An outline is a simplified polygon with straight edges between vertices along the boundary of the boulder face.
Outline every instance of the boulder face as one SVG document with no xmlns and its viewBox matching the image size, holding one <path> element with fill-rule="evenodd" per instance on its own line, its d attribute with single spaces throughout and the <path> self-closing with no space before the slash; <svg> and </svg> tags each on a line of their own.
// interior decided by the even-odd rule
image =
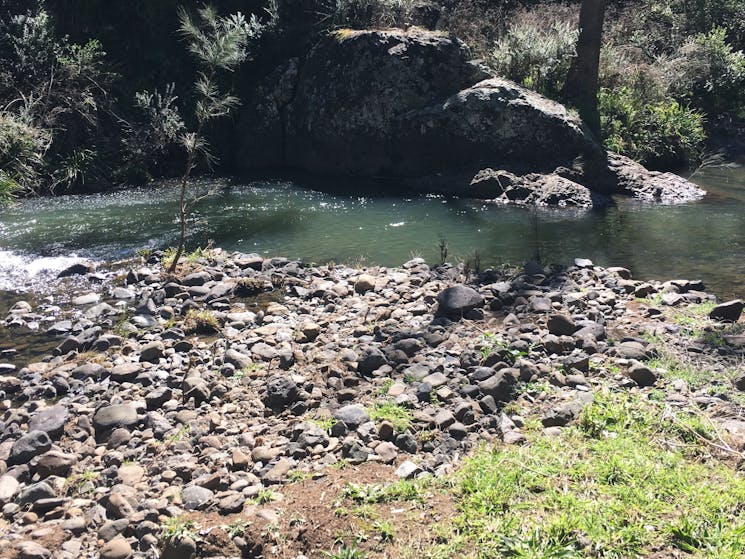
<svg viewBox="0 0 745 559">
<path fill-rule="evenodd" d="M 588 194 L 625 192 L 646 197 L 690 183 L 652 174 L 639 166 L 626 168 L 624 159 L 610 159 L 579 118 L 560 104 L 494 75 L 472 59 L 468 47 L 457 39 L 437 32 L 417 30 L 342 30 L 321 37 L 305 57 L 288 62 L 267 79 L 243 116 L 244 135 L 240 158 L 248 168 L 278 167 L 329 175 L 399 178 L 403 185 L 421 190 L 494 199 L 507 203 L 592 206 L 602 199 Z M 503 188 L 484 189 L 485 183 L 474 189 L 471 183 L 485 171 L 511 173 L 520 187 L 508 194 Z M 703 191 L 685 186 L 682 196 L 668 195 L 668 199 L 701 197 Z M 648 180 L 665 183 L 659 189 L 644 182 Z M 551 177 L 536 182 L 537 175 Z M 552 191 L 545 196 L 540 192 L 547 188 Z"/>
</svg>

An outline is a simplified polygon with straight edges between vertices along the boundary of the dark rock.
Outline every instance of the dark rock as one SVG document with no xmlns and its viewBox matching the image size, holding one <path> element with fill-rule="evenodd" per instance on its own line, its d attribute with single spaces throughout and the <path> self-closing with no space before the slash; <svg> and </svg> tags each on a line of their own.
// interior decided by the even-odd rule
<svg viewBox="0 0 745 559">
<path fill-rule="evenodd" d="M 371 421 L 368 413 L 361 405 L 347 405 L 335 411 L 334 418 L 338 421 L 343 422 L 349 429 L 354 430 L 364 423 Z"/>
<path fill-rule="evenodd" d="M 731 322 L 736 322 L 740 317 L 745 306 L 742 300 L 736 299 L 717 305 L 709 314 L 710 319 Z"/>
<path fill-rule="evenodd" d="M 56 496 L 54 489 L 50 485 L 45 482 L 38 482 L 27 487 L 20 492 L 16 500 L 21 505 L 32 504 L 39 500 L 55 498 Z"/>
<path fill-rule="evenodd" d="M 483 394 L 493 397 L 497 401 L 506 401 L 510 399 L 512 395 L 515 379 L 510 375 L 506 374 L 502 371 L 498 371 L 489 378 L 478 383 L 479 388 Z"/>
<path fill-rule="evenodd" d="M 633 362 L 629 368 L 628 373 L 628 377 L 635 381 L 640 387 L 645 387 L 654 385 L 657 380 L 657 374 L 644 364 L 637 362 Z"/>
<path fill-rule="evenodd" d="M 82 262 L 77 263 L 73 264 L 58 273 L 58 278 L 70 277 L 76 275 L 84 275 L 89 273 L 93 271 L 93 268 L 91 264 Z"/>
<path fill-rule="evenodd" d="M 266 391 L 266 403 L 271 407 L 285 407 L 293 403 L 298 399 L 300 392 L 295 382 L 289 377 L 281 375 L 274 375 L 267 380 Z"/>
<path fill-rule="evenodd" d="M 142 346 L 140 353 L 140 362 L 148 362 L 157 363 L 159 359 L 163 356 L 165 347 L 162 341 L 154 341 Z"/>
<path fill-rule="evenodd" d="M 42 431 L 32 431 L 15 441 L 11 448 L 8 460 L 9 465 L 25 464 L 33 458 L 50 450 L 52 445 L 52 441 L 46 433 Z"/>
<path fill-rule="evenodd" d="M 386 358 L 383 352 L 377 348 L 371 348 L 361 354 L 356 371 L 362 375 L 369 375 L 382 366 L 387 364 Z"/>
<path fill-rule="evenodd" d="M 556 314 L 549 317 L 547 322 L 547 326 L 549 333 L 557 336 L 572 335 L 577 329 L 577 325 L 568 316 L 561 314 Z"/>
<path fill-rule="evenodd" d="M 93 417 L 93 425 L 97 432 L 100 433 L 120 427 L 128 428 L 137 424 L 140 419 L 138 415 L 136 407 L 131 403 L 100 407 L 95 413 Z"/>
<path fill-rule="evenodd" d="M 467 312 L 475 308 L 483 307 L 484 303 L 484 299 L 475 289 L 462 285 L 458 285 L 447 288 L 438 295 L 439 313 L 447 316 L 456 317 L 460 317 Z"/>
<path fill-rule="evenodd" d="M 53 439 L 59 438 L 62 434 L 69 417 L 69 413 L 66 407 L 60 405 L 56 405 L 37 412 L 29 421 L 29 431 L 43 431 Z"/>
</svg>

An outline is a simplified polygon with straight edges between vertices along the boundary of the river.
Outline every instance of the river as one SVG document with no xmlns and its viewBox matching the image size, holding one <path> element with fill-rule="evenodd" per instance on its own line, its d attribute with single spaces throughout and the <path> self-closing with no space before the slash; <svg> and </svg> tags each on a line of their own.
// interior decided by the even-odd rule
<svg viewBox="0 0 745 559">
<path fill-rule="evenodd" d="M 217 187 L 219 194 L 199 204 L 193 218 L 189 243 L 193 248 L 210 242 L 225 249 L 302 259 L 307 262 L 363 263 L 396 266 L 417 255 L 432 263 L 439 261 L 440 239 L 447 244 L 450 262 L 472 259 L 477 252 L 483 267 L 501 263 L 521 263 L 537 254 L 543 262 L 568 264 L 576 257 L 591 258 L 596 264 L 626 266 L 640 279 L 703 278 L 708 289 L 723 298 L 745 297 L 745 167 L 732 164 L 703 170 L 692 178 L 710 192 L 701 202 L 672 206 L 646 204 L 619 198 L 614 207 L 588 212 L 545 210 L 536 212 L 475 201 L 432 196 L 410 196 L 369 187 L 362 192 L 351 179 L 320 191 L 307 188 L 303 181 L 275 182 L 217 181 L 201 185 Z M 77 257 L 107 260 L 130 257 L 139 249 L 169 246 L 176 241 L 176 188 L 171 184 L 104 194 L 65 196 L 20 201 L 0 214 L 0 290 L 36 289 L 47 284 L 47 278 Z"/>
</svg>

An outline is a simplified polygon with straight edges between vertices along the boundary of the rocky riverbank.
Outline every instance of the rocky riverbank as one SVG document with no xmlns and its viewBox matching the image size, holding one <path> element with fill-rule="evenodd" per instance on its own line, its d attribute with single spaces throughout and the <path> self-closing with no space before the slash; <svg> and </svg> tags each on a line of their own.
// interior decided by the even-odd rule
<svg viewBox="0 0 745 559">
<path fill-rule="evenodd" d="M 69 301 L 18 299 L 1 326 L 14 332 L 33 328 L 60 337 L 53 354 L 21 367 L 0 364 L 2 438 L 0 442 L 0 556 L 25 558 L 230 557 L 316 557 L 331 547 L 341 521 L 328 511 L 346 482 L 447 475 L 472 450 L 482 443 L 523 444 L 525 423 L 535 418 L 549 435 L 576 420 L 598 390 L 651 391 L 674 406 L 693 405 L 709 413 L 732 449 L 743 448 L 745 423 L 738 418 L 744 381 L 741 300 L 717 305 L 699 281 L 641 282 L 623 268 L 601 268 L 582 258 L 566 269 L 487 270 L 476 274 L 449 265 L 433 267 L 416 258 L 399 268 L 322 266 L 217 250 L 189 262 L 177 277 L 164 274 L 158 255 L 120 271 L 80 267 Z"/>
</svg>

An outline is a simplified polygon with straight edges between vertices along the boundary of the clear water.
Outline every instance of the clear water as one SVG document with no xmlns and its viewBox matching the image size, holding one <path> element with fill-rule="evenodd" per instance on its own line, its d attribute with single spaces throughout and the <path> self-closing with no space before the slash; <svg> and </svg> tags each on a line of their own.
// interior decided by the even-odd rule
<svg viewBox="0 0 745 559">
<path fill-rule="evenodd" d="M 450 261 L 465 260 L 478 252 L 483 266 L 501 262 L 520 263 L 538 253 L 544 262 L 569 263 L 576 257 L 586 257 L 601 265 L 618 265 L 630 268 L 638 279 L 703 278 L 709 289 L 722 297 L 745 297 L 745 167 L 733 165 L 705 170 L 693 178 L 711 193 L 704 201 L 678 206 L 647 205 L 620 199 L 615 207 L 593 212 L 539 211 L 537 215 L 527 210 L 435 196 L 412 196 L 367 190 L 364 194 L 347 195 L 358 186 L 353 182 L 333 185 L 333 193 L 307 189 L 302 181 L 265 183 L 215 182 L 221 193 L 199 204 L 194 215 L 189 242 L 192 247 L 206 244 L 208 240 L 226 249 L 303 259 L 307 262 L 364 262 L 389 266 L 399 265 L 416 254 L 431 262 L 439 261 L 439 240 L 446 239 Z M 132 256 L 140 248 L 171 246 L 176 239 L 176 186 L 165 184 L 156 187 L 89 196 L 68 196 L 22 201 L 0 214 L 0 290 L 18 289 L 44 278 L 43 269 L 57 270 L 68 264 L 71 255 L 110 260 Z"/>
</svg>

